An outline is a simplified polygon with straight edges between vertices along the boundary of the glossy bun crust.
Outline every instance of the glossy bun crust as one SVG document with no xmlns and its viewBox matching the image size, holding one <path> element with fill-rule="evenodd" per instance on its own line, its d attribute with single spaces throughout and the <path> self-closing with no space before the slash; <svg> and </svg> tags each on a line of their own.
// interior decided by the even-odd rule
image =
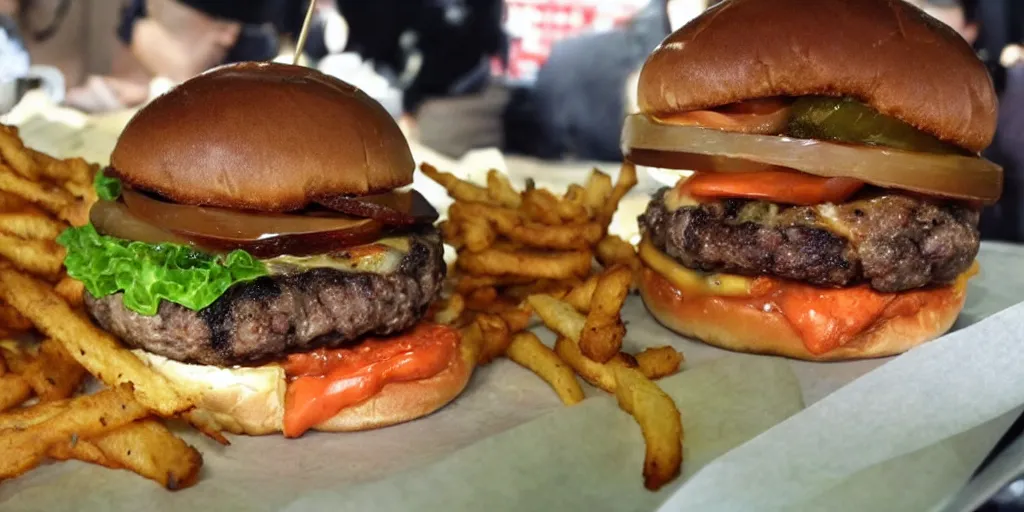
<svg viewBox="0 0 1024 512">
<path fill-rule="evenodd" d="M 776 96 L 832 95 L 853 97 L 939 138 L 977 153 L 990 144 L 996 127 L 997 99 L 989 73 L 969 45 L 953 30 L 906 2 L 891 0 L 728 0 L 712 8 L 666 38 L 647 60 L 639 77 L 638 100 L 642 113 L 664 115 L 719 106 L 743 100 Z"/>
<path fill-rule="evenodd" d="M 780 356 L 811 361 L 837 361 L 874 358 L 899 354 L 939 337 L 951 328 L 963 307 L 966 295 L 962 290 L 951 290 L 949 300 L 923 307 L 914 315 L 892 317 L 878 322 L 862 334 L 839 347 L 822 354 L 815 354 L 808 351 L 801 338 L 781 314 L 765 312 L 736 302 L 712 297 L 683 298 L 665 279 L 649 268 L 645 268 L 639 290 L 647 308 L 659 323 L 680 334 L 731 351 Z"/>
<path fill-rule="evenodd" d="M 151 191 L 180 203 L 266 211 L 298 210 L 322 196 L 357 195 L 388 191 L 411 183 L 415 166 L 407 141 L 396 123 L 379 103 L 349 84 L 309 68 L 275 63 L 243 63 L 219 67 L 186 81 L 140 110 L 124 129 L 111 156 L 111 166 L 123 181 L 139 189 Z"/>
</svg>

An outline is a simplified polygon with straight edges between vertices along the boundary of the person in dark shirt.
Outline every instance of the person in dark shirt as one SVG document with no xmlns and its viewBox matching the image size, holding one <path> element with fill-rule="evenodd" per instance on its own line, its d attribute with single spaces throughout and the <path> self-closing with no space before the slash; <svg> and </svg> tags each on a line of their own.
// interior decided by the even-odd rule
<svg viewBox="0 0 1024 512">
<path fill-rule="evenodd" d="M 984 210 L 980 226 L 983 239 L 990 239 L 1024 243 L 1024 52 L 1019 45 L 1010 45 L 1002 53 L 1002 64 L 1005 70 L 1003 91 L 1000 99 L 998 124 L 993 144 L 982 154 L 1004 168 L 1004 181 L 1003 194 L 998 203 Z"/>
<path fill-rule="evenodd" d="M 526 150 L 541 158 L 610 161 L 621 159 L 619 143 L 623 119 L 628 107 L 627 85 L 632 74 L 638 70 L 648 55 L 669 32 L 669 23 L 664 0 L 656 0 L 637 13 L 624 27 L 606 32 L 581 34 L 556 43 L 538 74 L 532 93 L 536 103 L 535 111 L 539 125 L 534 146 Z"/>
</svg>

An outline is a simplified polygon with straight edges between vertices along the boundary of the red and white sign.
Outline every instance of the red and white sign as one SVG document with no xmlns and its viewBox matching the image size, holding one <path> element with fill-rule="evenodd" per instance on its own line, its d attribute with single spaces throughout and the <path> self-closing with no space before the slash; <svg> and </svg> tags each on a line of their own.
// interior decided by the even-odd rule
<svg viewBox="0 0 1024 512">
<path fill-rule="evenodd" d="M 509 60 L 507 69 L 502 69 L 500 62 L 496 59 L 493 67 L 494 75 L 503 76 L 513 83 L 532 83 L 538 71 L 546 60 L 555 42 L 570 36 L 586 31 L 599 31 L 610 30 L 626 21 L 650 0 L 506 0 L 505 27 L 509 37 Z"/>
</svg>

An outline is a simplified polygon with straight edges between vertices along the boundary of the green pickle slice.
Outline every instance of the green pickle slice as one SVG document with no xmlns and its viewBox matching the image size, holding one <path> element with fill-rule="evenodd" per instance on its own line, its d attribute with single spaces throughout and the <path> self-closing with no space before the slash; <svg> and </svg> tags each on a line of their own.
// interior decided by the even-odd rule
<svg viewBox="0 0 1024 512">
<path fill-rule="evenodd" d="M 874 109 L 854 99 L 816 96 L 798 98 L 793 104 L 787 134 L 792 137 L 881 146 L 908 151 L 944 154 L 968 154 L 965 150 L 925 133 L 902 121 L 880 113 Z"/>
</svg>

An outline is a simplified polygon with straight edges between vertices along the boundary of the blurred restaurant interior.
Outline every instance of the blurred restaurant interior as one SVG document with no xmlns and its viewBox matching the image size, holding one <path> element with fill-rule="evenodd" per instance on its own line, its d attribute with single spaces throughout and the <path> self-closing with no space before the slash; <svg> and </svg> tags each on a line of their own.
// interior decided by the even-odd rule
<svg viewBox="0 0 1024 512">
<path fill-rule="evenodd" d="M 411 140 L 453 160 L 477 148 L 498 148 L 502 153 L 545 161 L 617 162 L 621 157 L 619 138 L 624 114 L 635 108 L 635 79 L 646 56 L 665 36 L 716 2 L 706 0 L 319 0 L 300 62 L 353 83 L 381 102 L 400 122 Z M 0 0 L 0 115 L 13 109 L 20 99 L 33 93 L 65 108 L 96 116 L 134 109 L 182 80 L 222 63 L 275 59 L 289 62 L 309 4 L 301 0 L 223 1 L 175 0 Z M 1021 177 L 1024 167 L 1024 56 L 1020 44 L 1024 35 L 1024 3 L 1019 0 L 912 0 L 972 43 L 990 71 L 1001 100 L 997 137 L 984 156 L 1005 168 L 1006 189 L 1000 202 L 987 210 L 981 226 L 983 238 L 1018 242 L 1024 239 L 1024 208 Z"/>
</svg>

